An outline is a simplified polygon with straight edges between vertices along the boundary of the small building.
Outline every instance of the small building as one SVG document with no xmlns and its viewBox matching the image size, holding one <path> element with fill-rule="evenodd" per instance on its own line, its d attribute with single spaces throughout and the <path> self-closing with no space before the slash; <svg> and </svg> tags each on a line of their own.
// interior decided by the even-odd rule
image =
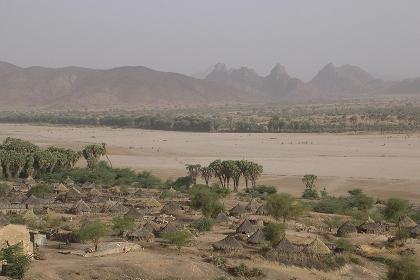
<svg viewBox="0 0 420 280">
<path fill-rule="evenodd" d="M 242 247 L 241 243 L 232 236 L 229 235 L 223 239 L 217 242 L 216 242 L 212 245 L 215 250 L 218 250 L 226 252 L 233 252 L 238 251 L 243 248 Z"/>
<path fill-rule="evenodd" d="M 350 221 L 346 222 L 339 227 L 337 231 L 337 236 L 340 237 L 348 237 L 357 233 L 357 229 Z"/>
<path fill-rule="evenodd" d="M 245 215 L 246 213 L 246 211 L 244 207 L 242 207 L 239 203 L 233 207 L 230 211 L 229 214 L 234 217 L 239 218 Z"/>
<path fill-rule="evenodd" d="M 0 249 L 15 245 L 21 243 L 23 249 L 23 253 L 27 255 L 33 255 L 33 245 L 30 238 L 30 233 L 27 227 L 23 225 L 10 224 L 0 227 Z"/>
</svg>

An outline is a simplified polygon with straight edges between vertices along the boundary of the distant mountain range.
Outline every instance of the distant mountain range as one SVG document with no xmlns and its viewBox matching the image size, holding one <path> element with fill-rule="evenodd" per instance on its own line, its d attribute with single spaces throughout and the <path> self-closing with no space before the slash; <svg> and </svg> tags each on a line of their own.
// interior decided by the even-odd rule
<svg viewBox="0 0 420 280">
<path fill-rule="evenodd" d="M 73 109 L 136 108 L 159 106 L 164 107 L 206 105 L 241 104 L 278 102 L 285 100 L 312 100 L 318 98 L 351 98 L 390 95 L 420 94 L 420 78 L 410 79 L 394 82 L 377 79 L 359 67 L 348 65 L 338 67 L 328 63 L 312 80 L 307 83 L 289 75 L 284 66 L 277 64 L 266 77 L 260 76 L 251 68 L 228 69 L 225 64 L 218 63 L 206 77 L 199 79 L 175 73 L 157 71 L 144 67 L 122 67 L 104 70 L 77 67 L 49 68 L 36 66 L 24 68 L 0 61 L 0 109 Z"/>
</svg>

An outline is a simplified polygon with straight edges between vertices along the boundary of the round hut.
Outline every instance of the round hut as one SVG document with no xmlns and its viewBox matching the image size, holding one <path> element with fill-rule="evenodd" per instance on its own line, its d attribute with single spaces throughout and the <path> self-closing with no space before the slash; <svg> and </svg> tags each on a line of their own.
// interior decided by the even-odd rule
<svg viewBox="0 0 420 280">
<path fill-rule="evenodd" d="M 138 241 L 153 242 L 155 237 L 153 233 L 151 232 L 146 228 L 142 227 L 127 234 L 128 241 L 129 240 L 134 241 Z"/>
<path fill-rule="evenodd" d="M 337 236 L 340 237 L 348 237 L 352 235 L 357 234 L 357 229 L 350 221 L 346 222 L 339 227 L 337 231 Z"/>
<path fill-rule="evenodd" d="M 246 211 L 244 207 L 242 207 L 239 203 L 233 207 L 230 211 L 229 214 L 234 217 L 239 218 L 245 215 L 246 213 Z"/>
<path fill-rule="evenodd" d="M 247 241 L 252 244 L 260 244 L 264 242 L 265 240 L 265 235 L 262 229 L 258 229 L 255 233 L 251 235 Z"/>
<path fill-rule="evenodd" d="M 408 229 L 412 229 L 418 225 L 410 218 L 411 217 L 406 216 L 399 222 L 399 226 L 402 228 Z"/>
<path fill-rule="evenodd" d="M 249 203 L 245 206 L 245 210 L 249 213 L 256 213 L 256 212 L 261 205 L 261 203 L 260 203 L 255 199 L 251 199 Z"/>
<path fill-rule="evenodd" d="M 181 212 L 182 208 L 179 204 L 179 203 L 174 201 L 170 201 L 166 203 L 161 210 L 161 213 L 169 215 L 172 215 L 177 214 Z"/>
<path fill-rule="evenodd" d="M 220 212 L 217 216 L 215 220 L 217 224 L 218 223 L 221 224 L 226 224 L 230 222 L 229 218 L 224 212 Z"/>
<path fill-rule="evenodd" d="M 257 229 L 256 225 L 252 224 L 248 219 L 245 219 L 240 226 L 237 227 L 236 232 L 242 234 L 249 234 L 254 233 Z"/>
<path fill-rule="evenodd" d="M 240 242 L 236 240 L 233 236 L 228 236 L 223 239 L 219 241 L 212 244 L 213 248 L 216 250 L 224 251 L 225 252 L 233 252 L 242 249 L 242 246 Z"/>
<path fill-rule="evenodd" d="M 79 215 L 91 212 L 91 208 L 81 199 L 71 208 L 69 212 L 73 214 Z"/>
<path fill-rule="evenodd" d="M 411 231 L 411 234 L 413 238 L 419 238 L 420 236 L 420 224 L 416 225 Z"/>
</svg>

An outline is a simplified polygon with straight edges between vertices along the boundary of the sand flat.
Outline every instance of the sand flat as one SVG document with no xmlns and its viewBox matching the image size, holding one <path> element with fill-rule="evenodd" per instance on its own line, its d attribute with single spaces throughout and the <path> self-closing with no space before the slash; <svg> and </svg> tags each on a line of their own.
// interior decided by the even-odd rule
<svg viewBox="0 0 420 280">
<path fill-rule="evenodd" d="M 207 164 L 216 159 L 251 159 L 265 166 L 262 182 L 273 184 L 287 191 L 298 194 L 302 191 L 301 176 L 310 173 L 317 174 L 320 178 L 319 185 L 325 186 L 333 193 L 342 193 L 352 187 L 361 187 L 379 197 L 399 194 L 420 201 L 420 134 L 387 134 L 383 135 L 377 134 L 282 134 L 262 133 L 258 134 L 234 133 L 200 133 L 157 131 L 134 129 L 117 129 L 102 127 L 79 127 L 43 126 L 12 124 L 0 124 L 0 141 L 9 136 L 29 140 L 42 146 L 55 145 L 76 148 L 80 148 L 87 143 L 102 142 L 107 143 L 113 166 L 129 167 L 139 170 L 150 170 L 163 177 L 175 177 L 185 173 L 185 163 Z"/>
</svg>

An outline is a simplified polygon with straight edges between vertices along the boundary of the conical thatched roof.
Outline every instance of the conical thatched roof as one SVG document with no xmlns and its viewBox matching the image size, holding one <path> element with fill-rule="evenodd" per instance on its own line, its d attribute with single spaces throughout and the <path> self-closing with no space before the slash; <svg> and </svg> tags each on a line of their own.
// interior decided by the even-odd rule
<svg viewBox="0 0 420 280">
<path fill-rule="evenodd" d="M 411 234 L 414 238 L 419 237 L 420 237 L 420 224 L 416 225 L 411 231 Z"/>
<path fill-rule="evenodd" d="M 61 193 L 64 193 L 69 191 L 69 190 L 63 183 L 59 183 L 58 185 L 54 187 L 54 191 Z"/>
<path fill-rule="evenodd" d="M 399 222 L 399 226 L 401 227 L 410 229 L 416 227 L 417 224 L 410 218 L 410 217 L 406 216 Z"/>
<path fill-rule="evenodd" d="M 315 240 L 305 247 L 304 251 L 309 254 L 318 255 L 326 255 L 331 254 L 331 252 L 329 248 L 317 237 L 316 236 Z"/>
<path fill-rule="evenodd" d="M 268 213 L 268 209 L 267 211 L 266 205 L 262 205 L 256 210 L 256 214 L 259 215 L 267 215 Z"/>
<path fill-rule="evenodd" d="M 232 236 L 228 236 L 223 239 L 217 242 L 216 242 L 212 245 L 215 250 L 230 251 L 236 251 L 241 249 L 242 247 L 241 243 Z"/>
<path fill-rule="evenodd" d="M 357 229 L 350 221 L 346 222 L 339 227 L 337 231 L 337 236 L 340 237 L 346 237 L 351 235 L 357 233 Z"/>
<path fill-rule="evenodd" d="M 75 214 L 78 214 L 87 213 L 91 211 L 90 207 L 81 199 L 72 207 L 71 212 Z"/>
<path fill-rule="evenodd" d="M 251 223 L 248 219 L 245 219 L 242 223 L 236 230 L 237 233 L 245 234 L 252 233 L 256 231 L 257 227 Z"/>
<path fill-rule="evenodd" d="M 248 240 L 249 243 L 255 244 L 259 244 L 265 241 L 265 235 L 262 229 L 258 229 L 253 235 L 252 234 Z"/>
<path fill-rule="evenodd" d="M 104 212 L 110 212 L 110 210 L 116 203 L 117 202 L 108 199 L 103 205 L 101 211 Z"/>
<path fill-rule="evenodd" d="M 140 206 L 148 208 L 155 208 L 163 206 L 161 204 L 161 203 L 154 198 L 150 198 L 146 199 L 139 203 Z"/>
<path fill-rule="evenodd" d="M 108 212 L 114 213 L 118 213 L 120 214 L 124 213 L 128 211 L 127 207 L 126 207 L 121 203 L 118 202 L 116 203 L 110 208 Z"/>
<path fill-rule="evenodd" d="M 369 223 L 375 223 L 375 222 L 369 215 L 367 219 L 367 220 L 364 222 L 368 224 Z"/>
<path fill-rule="evenodd" d="M 215 219 L 217 223 L 228 223 L 230 222 L 229 218 L 224 212 L 220 212 L 216 218 L 217 219 Z"/>
<path fill-rule="evenodd" d="M 20 204 L 28 198 L 25 195 L 21 194 L 12 194 L 14 195 L 10 195 L 8 198 L 11 204 Z"/>
<path fill-rule="evenodd" d="M 66 194 L 66 199 L 77 199 L 81 197 L 82 195 L 82 194 L 79 190 L 74 187 L 70 187 L 68 192 Z"/>
<path fill-rule="evenodd" d="M 246 212 L 246 211 L 239 203 L 231 209 L 229 213 L 230 213 L 230 215 L 235 217 L 239 217 L 245 214 Z"/>
<path fill-rule="evenodd" d="M 96 188 L 92 188 L 91 190 L 90 188 L 89 195 L 92 196 L 100 196 L 102 193 Z"/>
<path fill-rule="evenodd" d="M 160 225 L 152 221 L 148 221 L 143 227 L 143 228 L 148 230 L 149 231 L 153 233 L 156 233 L 160 231 Z"/>
<path fill-rule="evenodd" d="M 111 187 L 110 190 L 111 193 L 117 194 L 121 193 L 121 189 L 120 186 L 116 186 L 118 185 Z"/>
<path fill-rule="evenodd" d="M 131 207 L 125 214 L 124 216 L 127 217 L 134 219 L 140 219 L 144 217 L 144 213 L 138 210 L 137 208 Z"/>
<path fill-rule="evenodd" d="M 143 195 L 143 191 L 140 187 L 134 194 L 136 196 L 142 196 Z"/>
<path fill-rule="evenodd" d="M 34 212 L 33 209 L 28 209 L 23 215 L 24 220 L 28 220 L 37 219 L 37 217 Z"/>
<path fill-rule="evenodd" d="M 357 231 L 362 233 L 377 234 L 382 232 L 383 230 L 383 228 L 381 224 L 376 222 L 371 223 L 371 222 L 369 223 L 364 223 L 360 225 L 357 227 Z"/>
<path fill-rule="evenodd" d="M 178 230 L 175 224 L 173 223 L 170 223 L 166 224 L 159 232 L 160 237 L 163 234 L 167 233 L 176 232 Z"/>
<path fill-rule="evenodd" d="M 154 240 L 154 234 L 147 229 L 145 228 L 139 228 L 127 234 L 127 238 L 130 240 L 132 240 L 145 241 L 150 242 Z"/>
<path fill-rule="evenodd" d="M 168 201 L 163 207 L 161 211 L 161 213 L 168 214 L 168 215 L 172 215 L 178 213 L 182 210 L 181 206 L 177 202 L 173 201 Z"/>
<path fill-rule="evenodd" d="M 274 250 L 280 253 L 287 254 L 299 253 L 300 252 L 303 250 L 303 247 L 299 245 L 296 245 L 291 242 L 285 237 L 283 237 L 283 239 L 273 247 Z"/>
<path fill-rule="evenodd" d="M 245 206 L 245 210 L 249 212 L 250 213 L 256 213 L 257 209 L 261 206 L 261 202 L 260 204 L 256 199 L 251 199 L 249 203 Z"/>
</svg>

